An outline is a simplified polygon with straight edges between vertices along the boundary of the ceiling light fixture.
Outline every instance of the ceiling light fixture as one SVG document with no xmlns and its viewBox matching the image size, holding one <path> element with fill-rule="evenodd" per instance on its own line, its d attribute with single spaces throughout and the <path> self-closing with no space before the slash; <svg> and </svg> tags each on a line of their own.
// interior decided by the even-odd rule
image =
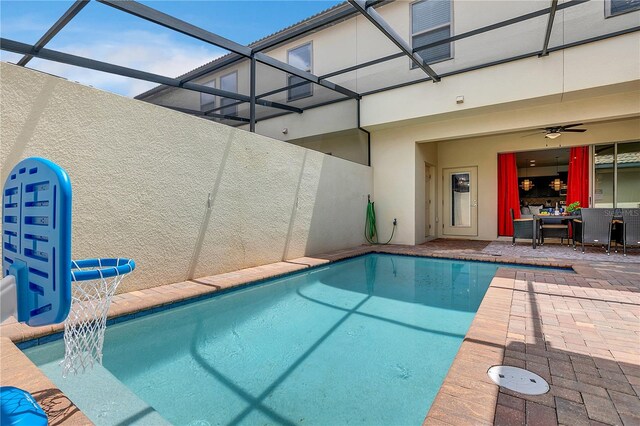
<svg viewBox="0 0 640 426">
<path fill-rule="evenodd" d="M 562 187 L 563 183 L 558 177 L 550 182 L 549 187 L 556 191 L 560 191 Z"/>
<path fill-rule="evenodd" d="M 550 182 L 549 187 L 556 191 L 560 191 L 565 183 L 559 178 L 556 178 Z M 556 175 L 559 175 L 558 164 L 558 157 L 556 157 Z"/>
<path fill-rule="evenodd" d="M 528 191 L 534 187 L 534 185 L 533 181 L 527 178 L 527 170 L 526 168 L 524 169 L 525 175 L 525 179 L 521 182 L 520 187 L 522 189 L 525 191 Z M 535 164 L 531 165 L 534 166 L 535 166 Z"/>
<path fill-rule="evenodd" d="M 545 134 L 545 138 L 554 139 L 559 138 L 557 137 L 561 136 L 561 133 L 557 131 L 550 131 Z"/>
<path fill-rule="evenodd" d="M 522 189 L 525 191 L 529 191 L 531 189 L 535 186 L 532 180 L 531 180 L 527 178 L 522 181 L 520 187 Z"/>
</svg>

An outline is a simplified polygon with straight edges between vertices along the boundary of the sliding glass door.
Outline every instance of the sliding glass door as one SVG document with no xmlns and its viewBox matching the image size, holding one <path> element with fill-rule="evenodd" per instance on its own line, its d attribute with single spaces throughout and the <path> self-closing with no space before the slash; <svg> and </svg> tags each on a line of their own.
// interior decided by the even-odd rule
<svg viewBox="0 0 640 426">
<path fill-rule="evenodd" d="M 594 193 L 593 198 L 595 207 L 634 208 L 640 208 L 640 142 L 626 142 L 601 145 L 595 145 L 594 150 Z"/>
</svg>

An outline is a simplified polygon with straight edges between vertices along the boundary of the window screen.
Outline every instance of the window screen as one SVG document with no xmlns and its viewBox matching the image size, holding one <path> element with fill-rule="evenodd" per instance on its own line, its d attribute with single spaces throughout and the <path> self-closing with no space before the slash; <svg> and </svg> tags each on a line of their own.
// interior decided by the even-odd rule
<svg viewBox="0 0 640 426">
<path fill-rule="evenodd" d="M 205 111 L 210 110 L 215 108 L 215 96 L 207 93 L 200 93 L 200 99 L 201 111 Z M 214 89 L 216 87 L 215 80 L 211 81 L 207 82 L 203 85 Z"/>
<path fill-rule="evenodd" d="M 238 88 L 237 85 L 237 72 L 233 72 L 233 73 L 225 75 L 220 78 L 220 83 L 221 89 L 227 91 L 237 93 Z M 237 115 L 237 105 L 230 106 L 226 107 L 226 105 L 232 104 L 237 102 L 236 100 L 227 98 L 221 98 L 221 106 L 226 108 L 220 109 L 220 113 L 224 115 Z"/>
<path fill-rule="evenodd" d="M 306 44 L 288 51 L 288 63 L 297 68 L 307 72 L 312 72 L 312 46 L 310 42 Z M 304 83 L 306 80 L 296 76 L 290 75 L 288 77 L 288 86 L 296 85 L 294 87 L 289 89 L 287 100 L 292 101 L 313 95 L 313 88 L 312 83 Z"/>
<path fill-rule="evenodd" d="M 451 36 L 451 0 L 423 0 L 412 4 L 412 43 L 414 48 L 427 45 L 431 43 L 445 39 Z M 431 63 L 451 58 L 451 43 L 446 43 L 417 52 L 427 63 Z"/>
</svg>

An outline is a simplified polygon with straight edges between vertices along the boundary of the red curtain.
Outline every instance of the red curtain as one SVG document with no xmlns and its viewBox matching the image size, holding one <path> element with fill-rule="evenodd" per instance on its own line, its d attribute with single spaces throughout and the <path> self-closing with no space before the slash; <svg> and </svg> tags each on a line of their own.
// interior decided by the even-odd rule
<svg viewBox="0 0 640 426">
<path fill-rule="evenodd" d="M 520 206 L 518 182 L 518 176 L 515 153 L 498 154 L 498 235 L 503 236 L 513 236 L 513 226 L 510 214 L 510 209 L 514 210 L 515 218 L 520 218 Z"/>
<path fill-rule="evenodd" d="M 580 201 L 580 206 L 585 208 L 589 207 L 589 150 L 587 146 L 581 147 L 573 147 L 570 151 L 570 157 L 568 169 L 567 192 L 566 204 L 568 205 L 576 201 Z"/>
</svg>

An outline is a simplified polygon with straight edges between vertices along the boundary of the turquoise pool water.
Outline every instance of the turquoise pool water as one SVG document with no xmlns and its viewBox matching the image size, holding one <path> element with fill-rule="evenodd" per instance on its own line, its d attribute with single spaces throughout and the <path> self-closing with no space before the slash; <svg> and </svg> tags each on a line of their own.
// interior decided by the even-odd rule
<svg viewBox="0 0 640 426">
<path fill-rule="evenodd" d="M 64 390 L 70 388 L 70 397 L 98 424 L 116 423 L 113 415 L 155 423 L 143 413 L 158 414 L 173 424 L 221 425 L 252 424 L 317 425 L 420 425 L 441 385 L 497 268 L 506 265 L 372 254 L 231 292 L 205 300 L 110 326 L 107 330 L 104 348 L 104 368 L 96 378 L 78 376 L 73 384 L 60 377 L 57 363 L 64 355 L 61 341 L 26 349 L 25 353 Z M 118 393 L 117 382 L 124 384 L 123 394 L 134 393 L 118 402 L 91 404 L 82 388 L 112 389 L 101 398 Z M 132 414 L 116 413 L 129 400 L 138 404 Z"/>
</svg>

